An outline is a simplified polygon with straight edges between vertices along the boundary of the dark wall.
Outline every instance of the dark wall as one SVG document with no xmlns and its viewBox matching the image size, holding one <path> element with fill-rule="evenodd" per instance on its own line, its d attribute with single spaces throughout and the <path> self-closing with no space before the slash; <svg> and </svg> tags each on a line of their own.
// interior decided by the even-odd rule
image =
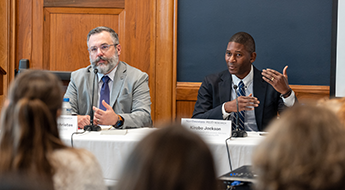
<svg viewBox="0 0 345 190">
<path fill-rule="evenodd" d="M 226 64 L 224 59 L 225 51 L 228 41 L 233 34 L 240 31 L 245 31 L 252 35 L 256 42 L 256 46 L 257 58 L 253 65 L 259 69 L 268 68 L 272 68 L 281 72 L 285 65 L 289 65 L 288 74 L 290 84 L 317 85 L 330 85 L 332 15 L 332 1 L 328 0 L 213 0 L 180 0 L 178 3 L 178 41 L 177 64 L 177 80 L 181 82 L 201 82 L 206 75 L 218 72 L 227 69 Z"/>
</svg>

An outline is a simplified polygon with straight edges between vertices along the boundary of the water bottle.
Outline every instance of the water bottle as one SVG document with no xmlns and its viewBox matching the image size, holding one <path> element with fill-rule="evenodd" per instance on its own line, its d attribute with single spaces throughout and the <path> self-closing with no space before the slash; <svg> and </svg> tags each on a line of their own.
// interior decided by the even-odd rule
<svg viewBox="0 0 345 190">
<path fill-rule="evenodd" d="M 62 108 L 62 115 L 72 115 L 72 108 L 69 101 L 69 98 L 65 98 L 63 99 Z"/>
</svg>

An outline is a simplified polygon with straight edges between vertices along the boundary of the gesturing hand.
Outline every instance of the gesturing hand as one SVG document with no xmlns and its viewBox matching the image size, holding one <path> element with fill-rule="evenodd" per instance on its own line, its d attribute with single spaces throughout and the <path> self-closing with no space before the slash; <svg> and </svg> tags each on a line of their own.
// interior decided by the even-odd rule
<svg viewBox="0 0 345 190">
<path fill-rule="evenodd" d="M 248 95 L 250 96 L 239 96 L 238 99 L 238 103 L 239 111 L 248 110 L 254 110 L 254 107 L 258 107 L 258 106 L 260 102 L 256 97 L 252 97 L 252 94 Z M 229 113 L 232 112 L 237 112 L 237 110 L 236 99 L 233 100 L 225 103 L 224 107 L 225 111 Z"/>
<path fill-rule="evenodd" d="M 94 114 L 94 123 L 97 125 L 113 125 L 117 122 L 118 118 L 118 116 L 114 111 L 110 105 L 108 104 L 103 100 L 102 103 L 102 105 L 107 109 L 104 111 L 98 108 L 94 107 L 93 106 Z"/>
<path fill-rule="evenodd" d="M 77 118 L 78 124 L 78 128 L 84 129 L 84 125 L 85 126 L 90 124 L 90 116 L 88 115 L 78 115 Z"/>
<path fill-rule="evenodd" d="M 263 69 L 262 72 L 263 77 L 262 77 L 267 83 L 271 84 L 276 91 L 282 94 L 285 94 L 289 92 L 290 90 L 290 88 L 288 82 L 287 70 L 288 66 L 285 66 L 283 70 L 283 74 L 279 73 L 279 72 L 272 69 Z"/>
</svg>

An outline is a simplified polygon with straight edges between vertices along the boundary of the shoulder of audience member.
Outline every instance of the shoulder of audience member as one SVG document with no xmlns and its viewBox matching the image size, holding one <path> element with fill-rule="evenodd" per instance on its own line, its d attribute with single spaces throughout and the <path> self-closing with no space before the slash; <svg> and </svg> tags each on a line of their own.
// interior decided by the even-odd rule
<svg viewBox="0 0 345 190">
<path fill-rule="evenodd" d="M 65 164 L 68 165 L 72 163 L 76 162 L 76 164 L 80 164 L 84 165 L 91 164 L 97 161 L 94 155 L 90 152 L 84 149 L 66 148 L 67 149 L 63 149 L 55 150 L 52 154 L 52 159 L 60 164 L 65 165 Z"/>
</svg>

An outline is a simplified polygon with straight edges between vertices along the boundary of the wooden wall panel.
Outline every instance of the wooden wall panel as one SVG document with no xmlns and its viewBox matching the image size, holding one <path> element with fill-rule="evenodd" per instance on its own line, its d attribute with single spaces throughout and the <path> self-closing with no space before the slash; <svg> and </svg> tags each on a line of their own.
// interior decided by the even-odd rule
<svg viewBox="0 0 345 190">
<path fill-rule="evenodd" d="M 172 66 L 173 74 L 172 78 L 173 84 L 173 89 L 172 93 L 173 93 L 172 99 L 174 103 L 172 108 L 173 112 L 172 117 L 176 119 L 176 94 L 177 74 L 177 38 L 178 14 L 178 0 L 174 0 L 174 8 L 173 27 L 173 62 Z"/>
<path fill-rule="evenodd" d="M 157 12 L 156 21 L 157 25 L 156 30 L 156 40 L 157 38 L 156 47 L 156 70 L 155 74 L 157 79 L 156 81 L 156 93 L 155 95 L 157 102 L 155 109 L 160 111 L 155 115 L 161 119 L 161 123 L 171 122 L 173 118 L 172 119 L 174 109 L 173 104 L 174 103 L 173 94 L 175 86 L 176 81 L 172 80 L 176 78 L 173 65 L 174 47 L 174 39 L 173 35 L 174 25 L 174 10 L 176 13 L 176 9 L 174 9 L 174 0 L 157 1 Z"/>
<path fill-rule="evenodd" d="M 152 31 L 151 25 L 154 20 L 152 20 L 152 0 L 126 0 L 125 9 L 125 15 L 126 19 L 124 27 L 125 27 L 124 42 L 123 51 L 125 54 L 125 58 L 122 58 L 122 60 L 139 69 L 150 74 L 150 68 L 151 64 L 149 55 L 152 53 L 151 45 L 151 40 L 153 40 L 151 35 Z"/>
<path fill-rule="evenodd" d="M 181 118 L 191 118 L 194 110 L 194 106 L 196 101 L 183 100 L 179 100 L 177 101 L 176 102 L 176 106 L 177 110 L 176 117 L 176 121 L 181 121 Z"/>
<path fill-rule="evenodd" d="M 201 83 L 193 82 L 178 82 L 176 89 L 176 118 L 178 121 L 182 118 L 190 118 L 193 112 L 195 103 L 197 99 L 198 91 L 200 87 Z M 323 98 L 329 98 L 330 94 L 329 93 L 330 91 L 329 86 L 322 86 L 302 85 L 289 85 L 295 92 L 299 102 L 303 102 L 316 101 Z"/>
<path fill-rule="evenodd" d="M 8 51 L 9 39 L 8 35 L 9 25 L 8 26 L 9 11 L 8 5 L 9 1 L 1 1 L 0 6 L 0 63 L 3 67 L 7 64 L 8 58 Z"/>
<path fill-rule="evenodd" d="M 16 50 L 15 65 L 17 69 L 18 67 L 20 58 L 21 59 L 26 59 L 31 60 L 32 42 L 32 0 L 18 0 L 17 7 L 18 13 L 19 13 L 20 10 L 20 13 L 21 14 L 17 14 L 16 25 L 17 30 L 16 41 L 16 46 L 17 52 Z"/>
<path fill-rule="evenodd" d="M 45 42 L 44 46 L 47 53 L 44 58 L 45 62 L 44 68 L 49 70 L 64 71 L 72 71 L 90 65 L 89 56 L 87 49 L 87 35 L 89 31 L 97 26 L 106 26 L 118 31 L 119 25 L 119 14 L 124 10 L 118 9 L 103 9 L 101 15 L 99 10 L 95 9 L 65 8 L 45 8 L 45 19 L 44 24 L 45 30 L 44 32 Z M 118 36 L 121 36 L 120 32 Z"/>
<path fill-rule="evenodd" d="M 44 53 L 43 49 L 44 45 L 43 46 L 44 39 L 43 41 L 44 32 L 44 28 L 43 23 L 44 19 L 43 0 L 32 0 L 32 32 L 31 41 L 33 42 L 32 47 L 31 53 L 30 68 L 39 69 L 43 69 L 44 67 L 43 57 Z M 18 13 L 19 15 L 21 10 L 19 10 Z"/>
<path fill-rule="evenodd" d="M 8 32 L 10 28 L 9 27 L 8 18 L 9 20 L 10 12 L 9 5 L 10 1 L 1 1 L 0 4 L 0 66 L 3 68 L 7 69 L 7 67 L 9 60 L 9 39 Z M 2 108 L 3 101 L 5 96 L 4 95 L 0 95 L 0 108 Z M 0 88 L 2 88 L 4 87 L 6 83 L 5 84 L 4 80 L 1 80 L 2 84 L 0 84 Z"/>
<path fill-rule="evenodd" d="M 15 32 L 16 28 L 16 14 L 15 7 L 16 9 L 16 4 L 15 0 L 2 0 L 0 3 L 0 65 L 3 70 L 7 73 L 1 80 L 1 85 L 0 83 L 2 93 L 0 96 L 0 110 L 2 109 L 4 100 L 6 99 L 7 94 L 9 85 L 11 80 L 14 76 L 15 54 L 16 40 Z"/>
<path fill-rule="evenodd" d="M 329 98 L 330 96 L 330 87 L 328 86 L 324 86 L 306 85 L 290 85 L 290 86 L 294 91 L 296 94 L 296 95 L 300 102 L 315 101 L 316 101 L 323 98 Z"/>
<path fill-rule="evenodd" d="M 125 2 L 125 0 L 104 0 L 100 1 L 90 0 L 50 0 L 44 0 L 44 6 L 47 7 L 87 7 L 102 8 L 100 7 L 107 8 L 111 7 L 114 8 L 124 8 Z"/>
</svg>

